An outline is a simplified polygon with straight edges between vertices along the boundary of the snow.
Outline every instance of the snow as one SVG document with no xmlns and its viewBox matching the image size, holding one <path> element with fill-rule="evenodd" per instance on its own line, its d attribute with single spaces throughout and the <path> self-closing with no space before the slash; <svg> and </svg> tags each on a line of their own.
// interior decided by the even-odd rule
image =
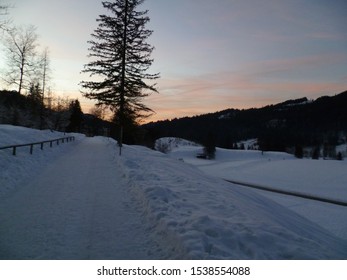
<svg viewBox="0 0 347 280">
<path fill-rule="evenodd" d="M 0 151 L 0 258 L 5 259 L 216 259 L 347 259 L 347 241 L 309 219 L 266 197 L 260 192 L 230 184 L 211 174 L 206 174 L 209 165 L 213 168 L 213 161 L 200 161 L 198 168 L 187 161 L 196 161 L 191 155 L 196 147 L 179 145 L 168 155 L 138 146 L 124 146 L 122 158 L 118 156 L 116 142 L 104 137 L 88 138 L 77 134 L 77 141 L 31 154 L 23 152 L 13 157 L 9 151 Z M 43 132 L 32 130 L 22 133 L 22 128 L 0 126 L 0 136 L 11 130 L 13 139 L 20 139 L 24 142 Z M 239 164 L 255 168 L 256 159 L 248 154 L 240 157 Z M 271 161 L 283 161 L 283 154 L 273 153 Z M 284 161 L 293 161 L 288 155 Z"/>
<path fill-rule="evenodd" d="M 209 174 L 216 176 L 220 178 L 268 186 L 273 186 L 278 189 L 295 191 L 338 200 L 344 198 L 347 202 L 347 189 L 346 185 L 347 181 L 347 161 L 327 160 L 297 159 L 293 155 L 277 152 L 270 152 L 252 151 L 217 149 L 216 155 L 216 159 L 211 161 L 205 161 L 197 159 L 195 155 L 199 152 L 199 148 L 191 149 L 183 148 L 185 149 L 177 149 L 170 154 L 178 158 L 182 158 L 187 162 L 193 164 Z"/>
<path fill-rule="evenodd" d="M 338 145 L 336 148 L 336 153 L 340 153 L 339 152 L 345 157 L 347 156 L 347 144 L 340 144 L 342 145 Z"/>
<path fill-rule="evenodd" d="M 219 178 L 258 185 L 281 190 L 311 195 L 340 201 L 347 202 L 347 161 L 325 160 L 298 159 L 289 154 L 277 152 L 245 151 L 241 150 L 229 150 L 217 148 L 216 156 L 215 160 L 205 160 L 197 159 L 195 155 L 200 152 L 202 148 L 177 147 L 169 155 L 174 158 L 179 158 L 185 162 L 193 165 L 197 167 L 205 173 Z M 254 190 L 255 192 L 273 200 L 318 224 L 337 236 L 347 240 L 347 212 L 346 207 L 311 201 L 295 197 L 295 198 L 267 192 Z"/>
<path fill-rule="evenodd" d="M 166 137 L 158 139 L 155 143 L 155 150 L 165 153 L 167 153 L 171 151 L 173 149 L 184 146 L 199 146 L 195 143 L 181 138 L 171 137 Z"/>
<path fill-rule="evenodd" d="M 73 148 L 66 151 L 59 151 L 55 158 L 49 157 L 49 164 L 39 172 L 39 176 L 16 174 L 28 180 L 1 200 L 0 209 L 0 259 L 150 259 L 163 257 L 152 236 L 148 236 L 147 228 L 142 222 L 139 210 L 135 207 L 131 196 L 127 195 L 127 185 L 120 172 L 116 172 L 113 154 L 108 152 L 114 148 L 114 143 L 110 143 L 107 139 L 102 137 L 86 138 L 82 138 Z"/>
<path fill-rule="evenodd" d="M 257 138 L 255 139 L 250 139 L 245 141 L 241 141 L 238 143 L 237 144 L 238 147 L 242 147 L 243 146 L 245 150 L 257 150 L 259 147 L 258 143 L 258 139 Z"/>
<path fill-rule="evenodd" d="M 16 152 L 17 156 L 12 156 L 12 149 L 0 150 L 0 198 L 22 183 L 22 181 L 31 177 L 50 161 L 52 161 L 63 152 L 67 152 L 77 144 L 71 142 L 68 144 L 55 145 L 51 148 L 49 148 L 49 143 L 45 145 L 43 151 L 40 150 L 40 146 L 35 146 L 33 150 L 33 155 L 30 155 L 30 147 L 18 147 Z M 0 125 L 0 147 L 23 144 L 56 139 L 68 136 L 75 136 L 77 139 L 83 136 L 76 134 L 70 134 L 68 135 L 61 132 L 46 130 L 38 130 L 15 126 L 7 125 Z"/>
<path fill-rule="evenodd" d="M 65 136 L 65 133 L 55 131 L 47 130 L 37 130 L 28 128 L 9 125 L 1 125 L 0 134 L 0 146 L 6 146 L 10 145 L 23 144 L 35 142 L 61 138 Z"/>
</svg>

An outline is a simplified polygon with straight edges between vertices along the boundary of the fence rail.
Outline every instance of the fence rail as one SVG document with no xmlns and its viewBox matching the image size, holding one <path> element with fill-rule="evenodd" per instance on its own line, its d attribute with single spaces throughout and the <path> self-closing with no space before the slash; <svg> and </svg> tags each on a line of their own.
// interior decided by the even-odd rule
<svg viewBox="0 0 347 280">
<path fill-rule="evenodd" d="M 44 146 L 44 144 L 49 143 L 50 143 L 49 147 L 53 147 L 53 143 L 55 143 L 58 145 L 61 143 L 70 142 L 75 140 L 75 137 L 73 136 L 68 136 L 70 137 L 65 137 L 56 139 L 43 141 L 39 142 L 30 143 L 26 144 L 22 144 L 6 146 L 0 147 L 0 150 L 11 149 L 12 149 L 12 155 L 14 155 L 15 156 L 17 152 L 17 148 L 22 147 L 30 147 L 30 154 L 33 154 L 33 149 L 35 145 L 40 145 L 40 149 L 43 150 Z"/>
</svg>

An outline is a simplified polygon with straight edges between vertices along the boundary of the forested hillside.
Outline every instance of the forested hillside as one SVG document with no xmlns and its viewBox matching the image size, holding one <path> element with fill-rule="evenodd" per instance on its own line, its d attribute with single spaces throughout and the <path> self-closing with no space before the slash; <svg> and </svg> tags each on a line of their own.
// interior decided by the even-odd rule
<svg viewBox="0 0 347 280">
<path fill-rule="evenodd" d="M 347 91 L 333 96 L 324 96 L 314 100 L 309 100 L 305 98 L 294 100 L 289 100 L 285 102 L 260 108 L 255 108 L 243 110 L 230 109 L 214 113 L 191 117 L 161 121 L 144 125 L 152 139 L 169 136 L 182 138 L 202 143 L 212 134 L 217 146 L 227 148 L 235 148 L 235 144 L 240 141 L 248 139 L 257 138 L 260 149 L 264 150 L 287 151 L 291 150 L 294 152 L 295 147 L 324 147 L 328 149 L 346 141 L 347 127 Z"/>
<path fill-rule="evenodd" d="M 303 98 L 266 106 L 262 108 L 255 108 L 242 110 L 230 109 L 198 116 L 149 123 L 137 128 L 134 124 L 125 126 L 127 133 L 126 144 L 144 144 L 148 146 L 153 146 L 156 139 L 163 137 L 179 137 L 199 143 L 218 146 L 224 148 L 244 148 L 236 143 L 253 138 L 257 140 L 255 147 L 265 151 L 286 151 L 295 154 L 299 157 L 305 156 L 314 157 L 338 157 L 338 152 L 335 147 L 347 142 L 347 91 L 333 96 L 324 96 L 314 100 Z M 71 131 L 80 132 L 90 135 L 109 135 L 117 138 L 117 125 L 102 120 L 92 115 L 84 114 L 81 110 L 78 100 L 58 100 L 42 103 L 41 99 L 36 96 L 34 88 L 31 94 L 23 95 L 13 91 L 0 91 L 0 123 L 9 124 L 41 129 L 52 129 L 60 131 Z M 343 154 L 347 154 L 344 149 Z"/>
</svg>

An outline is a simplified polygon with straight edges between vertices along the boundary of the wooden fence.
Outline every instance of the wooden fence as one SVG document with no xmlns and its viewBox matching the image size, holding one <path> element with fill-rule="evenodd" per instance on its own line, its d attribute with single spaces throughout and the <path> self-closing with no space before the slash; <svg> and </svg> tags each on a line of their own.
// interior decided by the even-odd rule
<svg viewBox="0 0 347 280">
<path fill-rule="evenodd" d="M 33 149 L 35 145 L 40 145 L 40 149 L 43 150 L 44 148 L 44 144 L 50 143 L 49 144 L 49 146 L 52 147 L 55 142 L 58 146 L 61 143 L 70 142 L 75 140 L 75 137 L 73 136 L 68 136 L 70 137 L 66 137 L 50 140 L 48 140 L 40 142 L 31 143 L 25 144 L 21 144 L 8 146 L 0 147 L 0 150 L 8 149 L 12 149 L 12 154 L 15 156 L 17 152 L 17 148 L 22 147 L 30 147 L 30 154 L 33 154 Z"/>
</svg>

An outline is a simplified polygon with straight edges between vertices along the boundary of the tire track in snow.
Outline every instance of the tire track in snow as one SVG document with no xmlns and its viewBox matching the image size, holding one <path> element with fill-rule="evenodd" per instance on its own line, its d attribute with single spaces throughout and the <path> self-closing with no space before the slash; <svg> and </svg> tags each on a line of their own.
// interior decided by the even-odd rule
<svg viewBox="0 0 347 280">
<path fill-rule="evenodd" d="M 113 155 L 106 139 L 96 137 L 85 139 L 69 153 L 64 154 L 51 163 L 31 181 L 21 187 L 0 205 L 0 259 L 160 259 L 164 253 L 158 246 L 153 235 L 142 221 L 141 215 L 130 195 L 127 188 L 127 183 L 118 170 L 114 161 Z"/>
<path fill-rule="evenodd" d="M 320 197 L 308 194 L 301 193 L 297 192 L 282 190 L 271 187 L 263 186 L 255 184 L 243 182 L 233 180 L 223 179 L 226 181 L 230 183 L 242 186 L 261 190 L 276 193 L 292 196 L 318 201 L 337 205 L 342 206 L 347 206 L 347 202 L 343 201 Z"/>
</svg>

